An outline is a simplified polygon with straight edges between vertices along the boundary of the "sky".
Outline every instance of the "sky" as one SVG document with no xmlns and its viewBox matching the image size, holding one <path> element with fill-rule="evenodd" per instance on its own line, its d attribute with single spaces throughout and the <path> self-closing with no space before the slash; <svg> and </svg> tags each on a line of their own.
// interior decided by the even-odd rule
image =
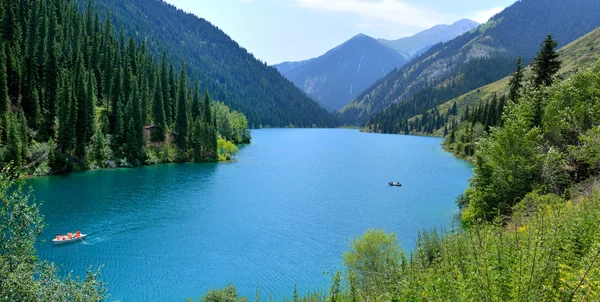
<svg viewBox="0 0 600 302">
<path fill-rule="evenodd" d="M 409 36 L 439 24 L 450 24 L 463 18 L 469 18 L 482 24 L 504 8 L 512 4 L 516 0 L 324 0 L 164 0 L 183 10 L 194 14 L 211 22 L 222 30 L 257 58 L 271 65 L 287 61 L 298 61 L 317 57 L 348 40 L 361 32 L 374 38 L 395 39 Z"/>
</svg>

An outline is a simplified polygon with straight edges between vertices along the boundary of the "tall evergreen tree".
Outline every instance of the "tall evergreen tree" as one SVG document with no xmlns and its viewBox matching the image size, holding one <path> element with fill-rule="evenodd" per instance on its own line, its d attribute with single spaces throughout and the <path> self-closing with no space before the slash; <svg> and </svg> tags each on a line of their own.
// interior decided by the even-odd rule
<svg viewBox="0 0 600 302">
<path fill-rule="evenodd" d="M 524 74 L 522 64 L 522 59 L 523 58 L 519 57 L 517 63 L 517 68 L 515 72 L 512 76 L 509 83 L 510 89 L 509 95 L 509 99 L 514 102 L 518 102 L 517 101 L 520 96 L 522 87 L 523 87 L 522 83 L 524 76 Z"/>
<path fill-rule="evenodd" d="M 195 81 L 193 94 L 193 98 L 191 112 L 191 117 L 192 121 L 197 121 L 195 120 L 202 116 L 200 115 L 202 114 L 201 109 L 202 104 L 201 103 L 201 98 L 199 89 L 199 85 L 198 81 Z"/>
<path fill-rule="evenodd" d="M 187 82 L 185 70 L 185 63 L 182 63 L 181 72 L 179 79 L 178 95 L 176 111 L 175 128 L 175 142 L 181 153 L 187 151 L 188 121 L 188 114 L 189 110 L 187 105 L 186 96 L 187 96 L 186 89 L 186 82 Z"/>
<path fill-rule="evenodd" d="M 6 158 L 9 161 L 13 161 L 15 165 L 20 166 L 22 163 L 22 152 L 21 148 L 22 144 L 17 121 L 15 114 L 11 113 L 6 115 L 6 122 L 7 147 Z"/>
<path fill-rule="evenodd" d="M 9 112 L 10 108 L 10 100 L 8 94 L 7 80 L 6 65 L 6 56 L 4 50 L 4 43 L 0 43 L 0 121 L 4 120 L 5 116 Z M 4 124 L 0 122 L 0 128 Z"/>
<path fill-rule="evenodd" d="M 60 84 L 58 102 L 58 142 L 60 149 L 66 152 L 70 152 L 73 146 L 75 140 L 74 136 L 75 128 L 73 123 L 73 115 L 72 110 L 76 109 L 76 104 L 73 100 L 73 95 L 69 77 L 67 71 L 62 71 L 60 77 Z M 75 106 L 72 106 L 74 102 Z M 76 118 L 76 111 L 75 113 L 74 112 Z"/>
<path fill-rule="evenodd" d="M 152 109 L 152 117 L 155 127 L 151 133 L 151 141 L 156 142 L 161 142 L 165 140 L 166 130 L 165 112 L 164 108 L 162 82 L 160 78 L 159 72 L 155 75 L 154 90 L 155 94 Z"/>
<path fill-rule="evenodd" d="M 46 37 L 45 50 L 44 75 L 44 93 L 45 91 L 44 99 L 43 114 L 45 118 L 44 125 L 42 129 L 45 133 L 45 137 L 49 138 L 54 136 L 54 121 L 56 114 L 59 72 L 56 40 L 57 34 L 57 19 L 54 12 L 55 10 L 50 9 L 48 24 L 48 32 Z"/>
<path fill-rule="evenodd" d="M 557 74 L 561 67 L 561 63 L 558 59 L 559 55 L 554 49 L 558 46 L 558 42 L 553 39 L 552 35 L 548 35 L 547 39 L 542 44 L 540 52 L 538 52 L 537 56 L 533 64 L 533 68 L 535 75 L 534 82 L 537 87 L 544 86 L 550 86 L 553 82 L 553 77 Z"/>
<path fill-rule="evenodd" d="M 168 62 L 168 58 L 166 52 L 163 52 L 160 67 L 160 71 L 162 94 L 163 105 L 165 114 L 165 121 L 168 127 L 170 124 L 172 113 L 172 106 L 169 95 L 170 88 L 168 70 L 169 67 Z"/>
</svg>

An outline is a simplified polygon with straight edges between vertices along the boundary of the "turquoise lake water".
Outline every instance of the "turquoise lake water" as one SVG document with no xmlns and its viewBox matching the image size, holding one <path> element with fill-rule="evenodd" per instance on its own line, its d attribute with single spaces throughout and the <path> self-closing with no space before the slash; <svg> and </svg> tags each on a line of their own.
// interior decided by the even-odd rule
<svg viewBox="0 0 600 302">
<path fill-rule="evenodd" d="M 132 301 L 183 301 L 189 297 L 198 298 L 209 289 L 222 287 L 231 282 L 245 295 L 253 298 L 257 284 L 264 299 L 271 293 L 276 298 L 291 297 L 296 283 L 299 292 L 328 289 L 331 276 L 326 273 L 341 268 L 341 255 L 346 249 L 349 240 L 371 228 L 383 228 L 396 233 L 404 249 L 413 247 L 419 230 L 435 227 L 450 227 L 457 210 L 454 197 L 464 191 L 472 174 L 470 165 L 443 151 L 440 139 L 408 136 L 365 134 L 355 130 L 269 129 L 252 131 L 253 143 L 241 149 L 236 162 L 216 164 L 176 164 L 130 169 L 93 171 L 29 180 L 38 199 L 44 202 L 42 209 L 47 225 L 42 242 L 36 245 L 41 258 L 62 264 L 62 270 L 82 275 L 89 266 L 103 265 L 102 277 L 108 284 L 111 300 Z M 55 246 L 50 241 L 56 233 L 64 233 L 78 229 L 90 237 L 83 243 Z M 388 181 L 402 181 L 403 187 L 388 187 Z"/>
</svg>

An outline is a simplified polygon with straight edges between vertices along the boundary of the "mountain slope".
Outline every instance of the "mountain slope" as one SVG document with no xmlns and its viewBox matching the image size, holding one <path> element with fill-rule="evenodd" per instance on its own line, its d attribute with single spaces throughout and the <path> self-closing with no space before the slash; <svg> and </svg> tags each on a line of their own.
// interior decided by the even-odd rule
<svg viewBox="0 0 600 302">
<path fill-rule="evenodd" d="M 243 112 L 248 118 L 251 127 L 269 126 L 278 127 L 293 125 L 297 127 L 326 126 L 335 126 L 335 118 L 328 113 L 278 73 L 276 69 L 268 66 L 255 58 L 219 29 L 207 21 L 182 11 L 160 0 L 96 0 L 92 2 L 101 13 L 102 18 L 109 10 L 116 32 L 123 27 L 126 35 L 134 36 L 139 41 L 144 41 L 156 58 L 161 56 L 163 49 L 167 51 L 175 66 L 179 66 L 181 61 L 185 61 L 189 73 L 192 79 L 199 78 L 202 89 L 207 89 L 213 98 L 221 100 L 233 109 Z M 78 0 L 84 7 L 87 0 Z"/>
<path fill-rule="evenodd" d="M 331 111 L 337 111 L 347 104 L 376 80 L 384 76 L 396 67 L 403 65 L 406 61 L 404 57 L 396 51 L 372 38 L 365 35 L 360 34 L 339 46 L 331 50 L 322 56 L 308 61 L 293 63 L 287 62 L 274 66 L 287 78 L 327 109 Z"/>
<path fill-rule="evenodd" d="M 517 57 L 522 56 L 527 63 L 535 56 L 541 42 L 550 32 L 561 45 L 565 45 L 600 26 L 600 2 L 583 0 L 564 1 L 560 0 L 522 0 L 512 5 L 480 27 L 446 43 L 434 47 L 399 70 L 395 71 L 376 83 L 341 111 L 343 121 L 347 124 L 363 124 L 374 114 L 380 112 L 393 104 L 399 104 L 393 109 L 400 118 L 407 118 L 421 113 L 462 94 L 476 88 L 503 78 L 512 72 Z"/>
<path fill-rule="evenodd" d="M 405 56 L 409 60 L 423 53 L 436 44 L 449 41 L 479 26 L 479 23 L 468 19 L 462 19 L 450 25 L 438 25 L 409 37 L 403 38 L 396 40 L 391 40 L 379 39 L 380 42 L 393 48 Z"/>
<path fill-rule="evenodd" d="M 558 50 L 560 55 L 559 59 L 562 63 L 558 76 L 563 79 L 567 79 L 576 72 L 588 68 L 600 59 L 600 27 Z M 508 94 L 509 90 L 509 83 L 511 76 L 507 76 L 499 81 L 480 87 L 453 99 L 441 105 L 437 106 L 437 112 L 444 114 L 456 103 L 459 114 L 468 106 L 473 108 L 480 102 L 490 100 L 494 94 L 499 96 Z M 533 76 L 533 72 L 530 66 L 524 69 L 525 78 L 524 82 L 529 81 Z M 439 128 L 433 134 L 440 136 L 443 135 L 443 129 Z"/>
</svg>

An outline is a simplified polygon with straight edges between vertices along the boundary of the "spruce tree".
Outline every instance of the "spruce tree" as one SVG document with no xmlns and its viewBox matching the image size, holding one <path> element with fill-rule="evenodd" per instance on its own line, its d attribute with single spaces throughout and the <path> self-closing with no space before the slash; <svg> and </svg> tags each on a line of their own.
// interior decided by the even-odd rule
<svg viewBox="0 0 600 302">
<path fill-rule="evenodd" d="M 45 119 L 43 129 L 46 138 L 54 137 L 54 120 L 56 116 L 56 110 L 57 104 L 59 69 L 58 65 L 56 33 L 58 26 L 54 10 L 50 9 L 50 13 L 48 23 L 48 31 L 45 44 L 44 81 L 44 97 L 43 110 Z"/>
<path fill-rule="evenodd" d="M 10 109 L 10 101 L 8 93 L 7 81 L 6 64 L 6 58 L 4 50 L 4 43 L 0 43 L 0 121 L 2 121 Z M 0 129 L 1 127 L 3 123 L 0 123 Z"/>
<path fill-rule="evenodd" d="M 553 77 L 557 74 L 561 67 L 561 63 L 558 59 L 559 55 L 555 50 L 558 45 L 557 41 L 553 40 L 552 35 L 548 35 L 546 39 L 542 44 L 540 52 L 538 52 L 537 56 L 533 64 L 533 68 L 535 75 L 534 79 L 534 83 L 537 87 L 544 86 L 550 86 L 553 82 Z"/>
<path fill-rule="evenodd" d="M 188 112 L 186 97 L 186 82 L 185 63 L 182 63 L 181 74 L 179 80 L 178 95 L 176 111 L 175 128 L 175 143 L 181 152 L 184 153 L 187 151 Z"/>
<path fill-rule="evenodd" d="M 178 87 L 176 81 L 174 68 L 171 63 L 169 66 L 169 75 L 168 73 L 169 85 L 168 95 L 169 101 L 169 107 L 168 111 L 171 113 L 167 117 L 167 122 L 169 125 L 173 123 L 176 118 L 176 114 L 175 109 L 176 111 L 177 93 Z"/>
<path fill-rule="evenodd" d="M 155 77 L 154 91 L 155 93 L 152 109 L 152 117 L 155 127 L 151 133 L 151 141 L 156 142 L 162 142 L 165 140 L 166 130 L 165 112 L 164 108 L 162 82 L 159 75 L 158 71 Z"/>
<path fill-rule="evenodd" d="M 194 85 L 193 99 L 191 111 L 191 117 L 193 121 L 194 121 L 200 117 L 201 117 L 202 112 L 201 111 L 201 98 L 199 88 L 199 84 L 197 80 Z"/>
<path fill-rule="evenodd" d="M 67 71 L 62 71 L 60 78 L 60 84 L 58 100 L 58 140 L 57 142 L 61 150 L 68 152 L 71 150 L 74 140 L 73 133 L 74 135 L 74 126 L 72 123 L 72 116 L 71 111 L 73 107 L 72 103 L 73 99 L 70 81 Z"/>
<path fill-rule="evenodd" d="M 209 97 L 208 91 L 205 90 L 205 94 L 202 109 L 204 114 L 203 117 L 204 120 L 208 125 L 212 123 L 211 104 L 210 95 Z"/>
<path fill-rule="evenodd" d="M 21 146 L 22 146 L 20 133 L 17 122 L 15 114 L 11 113 L 6 115 L 6 119 L 7 129 L 6 128 L 7 136 L 7 147 L 6 156 L 7 162 L 13 161 L 16 166 L 22 166 L 22 153 Z"/>
<path fill-rule="evenodd" d="M 169 70 L 168 59 L 165 51 L 163 54 L 161 61 L 161 66 L 160 70 L 161 78 L 161 84 L 163 105 L 165 114 L 165 122 L 167 126 L 171 126 L 172 116 L 172 103 L 169 96 L 170 87 L 168 71 Z"/>
<path fill-rule="evenodd" d="M 86 105 L 87 97 L 87 93 L 86 88 L 88 88 L 84 71 L 84 62 L 83 55 L 79 52 L 74 78 L 74 92 L 75 102 L 77 105 L 77 118 L 75 121 L 75 155 L 82 159 L 85 158 L 85 149 L 87 142 L 87 130 L 86 120 L 87 110 L 89 110 Z"/>
<path fill-rule="evenodd" d="M 18 118 L 19 125 L 19 130 L 21 146 L 21 158 L 24 163 L 27 158 L 27 154 L 29 149 L 29 128 L 27 125 L 27 120 L 23 111 L 19 111 L 19 120 Z"/>
<path fill-rule="evenodd" d="M 510 89 L 509 95 L 509 99 L 514 102 L 517 102 L 518 98 L 520 98 L 520 95 L 522 87 L 523 87 L 522 82 L 524 76 L 522 64 L 522 59 L 520 56 L 517 62 L 517 68 L 515 72 L 512 76 L 509 83 Z"/>
</svg>

